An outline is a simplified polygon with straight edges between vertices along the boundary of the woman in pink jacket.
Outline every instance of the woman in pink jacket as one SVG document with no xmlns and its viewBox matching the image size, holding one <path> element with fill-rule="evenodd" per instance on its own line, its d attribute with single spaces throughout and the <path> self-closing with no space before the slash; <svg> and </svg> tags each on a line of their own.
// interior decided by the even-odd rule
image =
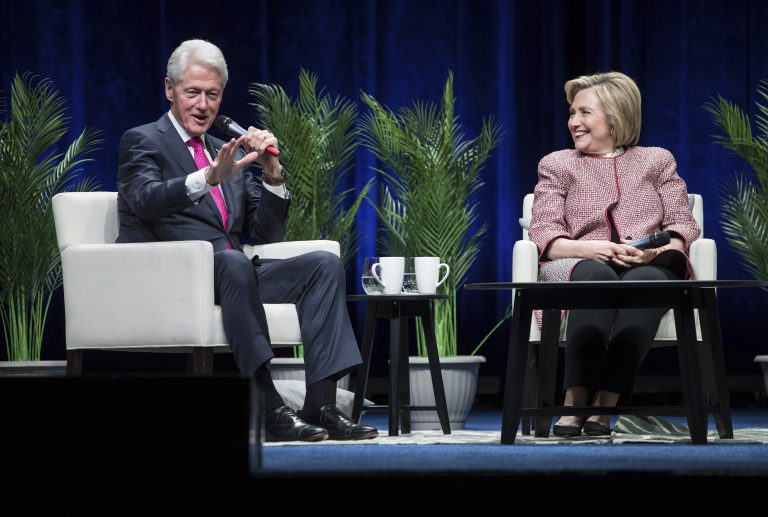
<svg viewBox="0 0 768 517">
<path fill-rule="evenodd" d="M 637 146 L 641 125 L 641 95 L 634 81 L 623 73 L 611 72 L 575 78 L 565 84 L 566 99 L 570 105 L 568 127 L 576 148 L 550 153 L 540 161 L 529 235 L 540 252 L 539 281 L 634 280 L 686 279 L 692 272 L 686 254 L 690 244 L 701 233 L 688 206 L 686 185 L 678 175 L 675 160 L 670 152 L 661 148 Z M 616 406 L 621 394 L 630 394 L 640 365 L 650 347 L 665 310 L 571 310 L 567 326 L 564 381 L 566 406 Z M 562 416 L 552 429 L 556 436 L 578 436 L 583 432 L 595 436 L 610 434 L 610 416 L 602 415 L 590 417 Z M 624 243 L 659 231 L 670 232 L 671 242 L 661 248 L 640 250 Z"/>
</svg>

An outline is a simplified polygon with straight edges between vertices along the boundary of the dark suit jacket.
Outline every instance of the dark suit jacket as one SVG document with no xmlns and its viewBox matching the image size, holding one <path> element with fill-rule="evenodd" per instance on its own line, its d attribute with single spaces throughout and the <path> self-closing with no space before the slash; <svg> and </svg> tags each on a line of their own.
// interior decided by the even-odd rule
<svg viewBox="0 0 768 517">
<path fill-rule="evenodd" d="M 167 113 L 156 122 L 125 131 L 120 143 L 118 181 L 118 210 L 120 226 L 117 242 L 139 242 L 189 240 L 206 240 L 212 243 L 215 251 L 225 250 L 227 240 L 236 249 L 241 249 L 240 235 L 246 235 L 257 243 L 279 242 L 284 238 L 289 201 L 265 190 L 247 169 L 220 183 L 229 213 L 228 228 L 224 228 L 217 208 L 209 192 L 194 204 L 186 194 L 185 177 L 198 169 L 186 144 L 180 137 Z M 214 158 L 223 144 L 221 140 L 206 135 L 206 143 L 209 152 Z"/>
</svg>

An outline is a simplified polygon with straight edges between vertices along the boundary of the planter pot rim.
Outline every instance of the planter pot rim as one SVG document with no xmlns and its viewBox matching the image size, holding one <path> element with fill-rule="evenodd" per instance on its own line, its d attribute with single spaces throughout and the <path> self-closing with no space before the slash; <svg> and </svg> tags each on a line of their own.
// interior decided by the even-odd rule
<svg viewBox="0 0 768 517">
<path fill-rule="evenodd" d="M 59 361 L 54 361 L 46 360 L 44 361 L 0 361 L 0 376 L 43 376 L 47 377 L 52 376 L 56 377 L 66 375 L 66 370 L 67 362 L 63 360 Z"/>
<path fill-rule="evenodd" d="M 31 366 L 44 367 L 55 367 L 66 366 L 66 360 L 41 360 L 39 361 L 0 361 L 0 365 L 4 367 L 17 367 L 22 368 Z"/>
<path fill-rule="evenodd" d="M 439 358 L 440 362 L 445 364 L 458 363 L 485 363 L 486 361 L 485 357 L 479 356 L 460 355 L 458 356 L 447 356 Z M 414 364 L 423 364 L 428 363 L 428 358 L 419 356 L 409 356 L 409 363 Z"/>
</svg>

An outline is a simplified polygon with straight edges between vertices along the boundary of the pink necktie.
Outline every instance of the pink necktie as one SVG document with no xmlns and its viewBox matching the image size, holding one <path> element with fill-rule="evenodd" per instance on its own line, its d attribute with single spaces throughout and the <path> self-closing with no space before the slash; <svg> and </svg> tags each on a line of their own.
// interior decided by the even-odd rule
<svg viewBox="0 0 768 517">
<path fill-rule="evenodd" d="M 204 151 L 204 147 L 202 141 L 199 137 L 194 137 L 188 142 L 194 151 L 194 162 L 200 170 L 211 165 Z M 219 186 L 216 186 L 211 189 L 210 193 L 219 211 L 226 232 L 228 225 L 228 216 L 227 207 Z M 231 244 L 227 241 L 227 250 L 232 248 Z"/>
</svg>

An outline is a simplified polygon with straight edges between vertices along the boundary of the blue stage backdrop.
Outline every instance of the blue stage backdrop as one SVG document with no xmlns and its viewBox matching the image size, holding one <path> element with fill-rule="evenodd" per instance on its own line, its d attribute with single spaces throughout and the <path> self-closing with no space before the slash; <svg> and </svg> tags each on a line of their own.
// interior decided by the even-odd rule
<svg viewBox="0 0 768 517">
<path fill-rule="evenodd" d="M 484 117 L 494 116 L 504 127 L 505 138 L 484 172 L 485 186 L 480 197 L 481 221 L 490 224 L 490 234 L 468 280 L 475 282 L 511 279 L 511 250 L 520 233 L 517 221 L 523 196 L 535 187 L 538 159 L 555 150 L 570 147 L 563 83 L 576 75 L 618 69 L 635 78 L 643 94 L 644 120 L 641 145 L 666 147 L 673 152 L 690 190 L 705 196 L 706 235 L 718 241 L 720 278 L 748 278 L 723 236 L 719 221 L 721 186 L 734 172 L 747 169 L 741 161 L 711 142 L 715 127 L 701 105 L 719 93 L 754 112 L 755 88 L 768 74 L 768 4 L 760 0 L 704 1 L 647 0 L 601 1 L 458 1 L 416 0 L 256 1 L 233 4 L 213 4 L 196 0 L 128 3 L 114 0 L 26 2 L 7 0 L 0 4 L 0 87 L 7 93 L 14 72 L 30 71 L 53 80 L 68 100 L 74 129 L 92 126 L 104 130 L 105 142 L 84 173 L 98 177 L 106 191 L 116 189 L 117 146 L 123 130 L 157 119 L 168 107 L 162 89 L 167 57 L 180 41 L 190 38 L 205 38 L 220 46 L 228 61 L 230 77 L 221 111 L 246 124 L 255 118 L 247 91 L 251 82 L 274 82 L 295 94 L 300 67 L 316 73 L 329 93 L 358 100 L 364 90 L 394 109 L 418 98 L 437 102 L 449 70 L 454 71 L 458 113 L 469 135 L 477 134 Z M 719 295 L 730 373 L 757 373 L 751 357 L 768 351 L 760 324 L 768 310 L 765 291 L 732 291 Z M 511 297 L 465 292 L 460 295 L 460 352 L 468 352 L 502 314 Z M 359 266 L 364 256 L 375 255 L 376 219 L 368 206 L 359 215 L 360 257 L 350 269 L 349 292 L 359 292 Z M 52 315 L 46 355 L 63 355 L 63 310 L 59 299 Z M 502 373 L 507 332 L 503 332 L 482 351 L 490 360 L 484 371 Z M 360 151 L 349 187 L 363 185 L 372 174 L 370 154 Z"/>
</svg>

